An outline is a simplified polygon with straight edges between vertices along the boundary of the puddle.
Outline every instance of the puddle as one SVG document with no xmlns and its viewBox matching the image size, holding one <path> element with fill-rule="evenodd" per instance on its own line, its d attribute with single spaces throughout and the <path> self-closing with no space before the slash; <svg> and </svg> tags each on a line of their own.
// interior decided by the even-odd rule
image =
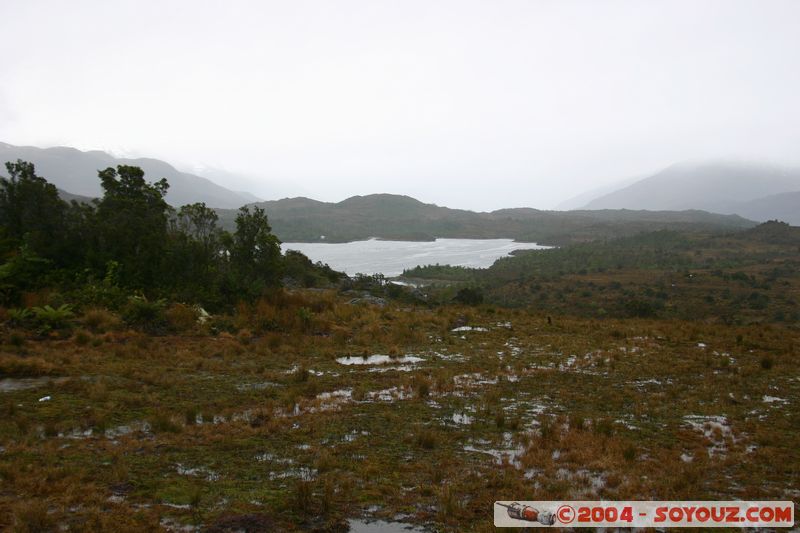
<svg viewBox="0 0 800 533">
<path fill-rule="evenodd" d="M 94 429 L 90 428 L 86 430 L 80 430 L 76 429 L 69 433 L 59 433 L 57 437 L 62 438 L 74 439 L 78 440 L 91 438 L 93 434 L 93 430 Z"/>
<path fill-rule="evenodd" d="M 524 473 L 524 475 L 525 479 L 532 480 L 543 473 L 543 470 L 536 468 L 530 468 L 532 469 L 527 469 Z"/>
<path fill-rule="evenodd" d="M 317 395 L 316 398 L 323 401 L 334 400 L 344 400 L 352 398 L 352 389 L 342 389 L 329 392 L 324 392 Z"/>
<path fill-rule="evenodd" d="M 317 478 L 318 470 L 306 467 L 301 467 L 299 468 L 294 468 L 279 472 L 269 472 L 269 478 L 271 481 L 290 478 L 297 478 L 306 481 L 311 481 Z"/>
<path fill-rule="evenodd" d="M 236 387 L 237 391 L 242 392 L 250 390 L 264 390 L 268 388 L 281 386 L 279 384 L 271 382 L 258 382 L 254 383 L 245 383 L 237 384 Z"/>
<path fill-rule="evenodd" d="M 650 384 L 656 387 L 660 387 L 664 385 L 672 385 L 672 380 L 668 378 L 664 381 L 659 380 L 654 378 L 648 379 L 643 379 L 632 381 L 631 384 L 635 387 L 640 390 L 645 390 Z"/>
<path fill-rule="evenodd" d="M 523 350 L 518 346 L 514 343 L 518 340 L 515 338 L 511 338 L 503 345 L 507 348 L 509 348 L 510 354 L 513 356 L 519 356 Z"/>
<path fill-rule="evenodd" d="M 488 329 L 484 327 L 462 326 L 460 327 L 454 328 L 450 331 L 453 332 L 468 332 L 472 331 L 477 332 L 488 332 L 489 330 Z"/>
<path fill-rule="evenodd" d="M 407 392 L 403 389 L 396 387 L 377 391 L 371 391 L 366 394 L 366 399 L 373 401 L 382 401 L 391 402 L 397 400 L 403 400 L 411 397 L 411 393 Z"/>
<path fill-rule="evenodd" d="M 299 365 L 295 364 L 292 368 L 283 372 L 284 375 L 291 375 L 299 373 L 302 370 L 308 374 L 313 376 L 320 377 L 325 375 L 325 371 L 319 371 L 312 369 L 303 369 L 303 367 Z M 278 386 L 278 384 L 271 383 L 267 383 L 267 386 Z"/>
<path fill-rule="evenodd" d="M 623 415 L 623 417 L 614 421 L 616 423 L 621 425 L 630 430 L 637 430 L 640 428 L 632 422 L 634 418 L 633 414 L 628 413 Z"/>
<path fill-rule="evenodd" d="M 560 480 L 569 481 L 574 485 L 581 485 L 585 486 L 585 490 L 578 490 L 577 487 L 572 492 L 572 497 L 581 498 L 596 495 L 606 486 L 605 474 L 593 472 L 587 469 L 579 469 L 574 471 L 564 468 L 559 468 L 556 472 L 556 478 Z"/>
<path fill-rule="evenodd" d="M 66 377 L 53 378 L 51 377 L 37 377 L 35 378 L 8 378 L 0 379 L 0 392 L 12 392 L 36 388 L 51 384 L 61 384 L 66 382 L 70 379 Z"/>
<path fill-rule="evenodd" d="M 764 395 L 762 401 L 765 403 L 772 403 L 783 404 L 788 403 L 788 400 L 786 399 L 781 398 L 767 395 Z"/>
<path fill-rule="evenodd" d="M 462 354 L 458 353 L 454 354 L 446 354 L 438 352 L 435 352 L 434 355 L 441 360 L 459 362 L 466 362 L 466 357 Z"/>
<path fill-rule="evenodd" d="M 260 454 L 256 455 L 255 459 L 259 462 L 265 462 L 277 464 L 282 464 L 287 465 L 295 463 L 291 458 L 285 458 L 279 457 L 274 454 L 267 452 Z"/>
<path fill-rule="evenodd" d="M 683 417 L 685 423 L 697 431 L 703 434 L 710 443 L 708 447 L 708 453 L 709 457 L 713 457 L 717 455 L 724 455 L 727 451 L 727 441 L 730 439 L 734 444 L 736 439 L 725 416 L 719 415 L 713 416 L 687 415 Z"/>
<path fill-rule="evenodd" d="M 503 449 L 498 449 L 488 448 L 484 449 L 469 445 L 464 445 L 463 451 L 480 453 L 492 456 L 496 465 L 501 466 L 506 464 L 511 465 L 518 469 L 522 466 L 519 458 L 526 452 L 526 446 L 522 444 L 512 448 L 512 439 L 510 433 L 504 433 L 504 443 L 507 447 Z M 487 443 L 484 441 L 476 441 L 476 443 L 481 444 Z"/>
<path fill-rule="evenodd" d="M 380 520 L 368 521 L 361 519 L 348 519 L 350 533 L 407 533 L 412 532 L 421 533 L 425 533 L 425 529 L 411 524 L 400 522 L 388 522 Z"/>
<path fill-rule="evenodd" d="M 207 468 L 203 467 L 190 468 L 178 463 L 176 466 L 177 473 L 181 475 L 203 478 L 208 481 L 217 481 L 221 478 L 219 474 Z"/>
<path fill-rule="evenodd" d="M 183 524 L 171 518 L 165 517 L 160 520 L 160 525 L 167 531 L 172 532 L 185 533 L 196 532 L 200 530 L 198 526 Z M 180 509 L 186 509 L 190 508 L 188 505 L 184 506 L 180 506 L 173 504 L 161 504 L 170 507 Z"/>
<path fill-rule="evenodd" d="M 142 421 L 137 421 L 126 425 L 121 425 L 105 430 L 104 434 L 106 438 L 113 439 L 139 431 L 144 432 L 150 432 L 150 424 Z"/>
<path fill-rule="evenodd" d="M 392 371 L 405 372 L 409 372 L 415 370 L 415 367 L 411 365 L 397 365 L 399 366 L 380 367 L 376 367 L 369 369 L 369 372 L 377 372 L 382 373 Z"/>
<path fill-rule="evenodd" d="M 559 367 L 558 367 L 560 371 L 564 371 L 574 366 L 577 360 L 577 356 L 573 355 L 570 355 L 566 361 L 565 363 L 559 363 Z"/>
<path fill-rule="evenodd" d="M 474 417 L 471 416 L 465 413 L 454 413 L 451 418 L 454 423 L 462 425 L 469 425 L 474 421 Z"/>
<path fill-rule="evenodd" d="M 343 440 L 345 442 L 353 442 L 360 436 L 368 436 L 371 434 L 367 431 L 362 431 L 354 430 L 344 435 Z"/>
<path fill-rule="evenodd" d="M 410 355 L 394 357 L 387 355 L 376 354 L 368 357 L 358 356 L 353 356 L 341 357 L 336 359 L 337 363 L 345 365 L 380 365 L 390 363 L 404 364 L 407 363 L 415 363 L 425 361 L 422 358 Z"/>
<path fill-rule="evenodd" d="M 541 425 L 538 419 L 544 415 L 549 410 L 553 408 L 549 405 L 536 401 L 528 400 L 523 400 L 515 398 L 503 398 L 503 402 L 510 401 L 508 405 L 503 405 L 503 411 L 509 417 L 515 417 L 522 421 L 524 426 L 529 429 L 533 429 Z"/>
<path fill-rule="evenodd" d="M 463 387 L 486 385 L 494 385 L 498 382 L 497 378 L 489 378 L 485 377 L 480 373 L 472 373 L 470 374 L 465 374 L 453 376 L 453 381 L 456 386 Z"/>
</svg>

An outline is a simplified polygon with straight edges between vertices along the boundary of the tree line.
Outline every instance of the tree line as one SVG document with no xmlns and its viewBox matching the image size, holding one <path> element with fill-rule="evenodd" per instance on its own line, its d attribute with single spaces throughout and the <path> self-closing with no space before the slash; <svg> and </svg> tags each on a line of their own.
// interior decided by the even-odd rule
<svg viewBox="0 0 800 533">
<path fill-rule="evenodd" d="M 165 178 L 150 184 L 139 167 L 123 165 L 98 171 L 104 196 L 87 203 L 64 201 L 55 186 L 36 174 L 33 163 L 19 160 L 5 164 L 9 176 L 0 180 L 0 304 L 19 305 L 24 294 L 45 289 L 52 289 L 69 293 L 74 302 L 114 306 L 114 301 L 133 294 L 202 304 L 211 309 L 229 307 L 240 301 L 253 300 L 268 290 L 279 287 L 289 278 L 306 287 L 335 282 L 341 275 L 325 265 L 315 264 L 298 252 L 281 253 L 279 240 L 271 231 L 267 216 L 262 209 L 243 207 L 237 213 L 234 231 L 228 232 L 218 226 L 218 213 L 201 202 L 174 209 L 164 201 L 169 185 Z"/>
</svg>

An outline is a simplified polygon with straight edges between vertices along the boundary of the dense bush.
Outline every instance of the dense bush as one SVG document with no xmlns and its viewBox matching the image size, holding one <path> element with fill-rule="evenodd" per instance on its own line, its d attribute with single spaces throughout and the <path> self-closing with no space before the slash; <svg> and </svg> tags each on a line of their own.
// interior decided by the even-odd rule
<svg viewBox="0 0 800 533">
<path fill-rule="evenodd" d="M 128 322 L 138 324 L 165 324 L 162 308 L 157 315 L 154 302 L 162 298 L 198 303 L 211 310 L 231 309 L 239 300 L 255 301 L 268 289 L 280 286 L 286 277 L 305 287 L 324 286 L 337 281 L 342 275 L 325 265 L 313 263 L 298 251 L 281 256 L 279 241 L 272 233 L 263 209 L 243 207 L 237 214 L 235 231 L 231 234 L 219 228 L 217 212 L 201 203 L 183 206 L 176 211 L 163 200 L 169 186 L 165 179 L 148 184 L 140 167 L 121 165 L 98 172 L 104 195 L 90 203 L 64 202 L 53 185 L 36 175 L 33 164 L 19 161 L 5 164 L 9 178 L 0 178 L 0 305 L 19 306 L 25 294 L 45 288 L 57 287 L 67 301 L 79 309 L 102 308 L 122 311 Z M 179 318 L 177 308 L 170 319 L 179 327 L 186 327 L 188 318 Z M 128 300 L 131 294 L 147 295 L 143 300 Z"/>
</svg>

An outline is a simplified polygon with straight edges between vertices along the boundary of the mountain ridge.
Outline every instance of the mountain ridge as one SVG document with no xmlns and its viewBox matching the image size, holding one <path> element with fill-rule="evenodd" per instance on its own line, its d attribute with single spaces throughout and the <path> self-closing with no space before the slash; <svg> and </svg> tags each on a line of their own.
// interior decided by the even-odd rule
<svg viewBox="0 0 800 533">
<path fill-rule="evenodd" d="M 791 192 L 800 191 L 800 169 L 760 163 L 735 161 L 709 161 L 705 162 L 686 162 L 674 164 L 654 174 L 588 202 L 583 209 L 616 209 L 633 208 L 653 210 L 674 210 L 697 209 L 724 214 L 738 214 L 761 221 L 773 219 L 787 210 L 778 211 L 769 201 L 763 201 L 747 206 L 760 199 Z M 800 211 L 799 202 L 796 210 Z"/>
<path fill-rule="evenodd" d="M 243 194 L 230 190 L 204 177 L 180 171 L 169 163 L 159 159 L 149 157 L 135 158 L 119 158 L 99 150 L 82 151 L 72 147 L 60 146 L 45 148 L 30 146 L 18 146 L 0 142 L 0 162 L 15 161 L 19 159 L 33 163 L 38 174 L 69 194 L 85 197 L 98 197 L 103 193 L 96 172 L 105 168 L 120 165 L 141 166 L 150 182 L 165 177 L 171 185 L 166 197 L 167 202 L 176 207 L 189 203 L 204 202 L 211 207 L 228 208 L 236 208 L 251 202 L 254 197 L 248 193 Z"/>
<path fill-rule="evenodd" d="M 623 210 L 546 211 L 530 208 L 509 208 L 486 212 L 477 212 L 425 203 L 408 196 L 380 193 L 350 197 L 339 202 L 325 202 L 299 197 L 250 204 L 264 209 L 275 234 L 285 242 L 345 242 L 375 237 L 390 240 L 410 240 L 429 241 L 438 238 L 511 238 L 521 241 L 558 245 L 575 242 L 610 238 L 663 229 L 679 229 L 698 232 L 723 232 L 749 228 L 756 224 L 737 215 L 722 215 L 693 210 L 679 212 L 665 211 Z M 217 209 L 221 224 L 230 230 L 235 226 L 235 210 Z"/>
</svg>

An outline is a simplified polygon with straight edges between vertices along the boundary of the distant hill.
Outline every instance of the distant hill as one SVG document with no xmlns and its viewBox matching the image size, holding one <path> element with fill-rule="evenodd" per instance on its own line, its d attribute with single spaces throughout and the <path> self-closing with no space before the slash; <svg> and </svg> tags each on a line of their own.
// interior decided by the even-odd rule
<svg viewBox="0 0 800 533">
<path fill-rule="evenodd" d="M 758 220 L 778 219 L 781 206 L 791 205 L 792 198 L 768 199 L 764 197 L 791 192 L 800 191 L 800 170 L 753 163 L 716 162 L 712 163 L 684 163 L 674 165 L 654 175 L 588 202 L 584 209 L 621 209 L 674 210 L 696 209 L 725 214 L 737 214 Z"/>
<path fill-rule="evenodd" d="M 171 205 L 176 206 L 197 202 L 204 202 L 211 207 L 236 208 L 253 201 L 255 197 L 227 189 L 203 177 L 179 171 L 169 164 L 158 159 L 144 158 L 130 159 L 118 158 L 101 151 L 81 151 L 73 148 L 63 147 L 44 148 L 15 146 L 0 142 L 0 163 L 20 159 L 34 163 L 38 175 L 44 177 L 59 188 L 73 195 L 89 197 L 99 197 L 102 193 L 97 171 L 122 164 L 142 167 L 145 172 L 145 177 L 152 182 L 165 177 L 170 185 L 166 199 Z"/>
<path fill-rule="evenodd" d="M 788 223 L 794 226 L 800 226 L 800 191 L 775 194 L 743 203 L 735 208 L 735 212 L 749 219 L 760 221 L 772 220 L 777 219 Z"/>
<path fill-rule="evenodd" d="M 621 210 L 547 211 L 528 208 L 503 209 L 487 213 L 448 208 L 421 202 L 411 197 L 387 194 L 375 194 L 363 196 L 355 196 L 338 203 L 328 203 L 301 197 L 252 204 L 264 208 L 276 235 L 285 242 L 345 242 L 373 237 L 396 240 L 432 240 L 436 238 L 511 238 L 522 241 L 556 245 L 618 237 L 663 229 L 703 232 L 723 232 L 753 227 L 755 223 L 738 216 L 712 214 L 700 211 L 660 212 Z M 223 227 L 233 228 L 236 212 L 232 210 L 218 210 Z"/>
<path fill-rule="evenodd" d="M 800 227 L 792 226 L 785 222 L 769 221 L 735 235 L 737 239 L 751 242 L 762 243 L 800 246 Z M 800 251 L 799 247 L 796 251 Z"/>
<path fill-rule="evenodd" d="M 94 199 L 91 197 L 78 195 L 70 193 L 61 189 L 58 189 L 58 193 L 60 198 L 66 202 L 70 202 L 75 201 L 79 203 L 89 203 Z"/>
</svg>

